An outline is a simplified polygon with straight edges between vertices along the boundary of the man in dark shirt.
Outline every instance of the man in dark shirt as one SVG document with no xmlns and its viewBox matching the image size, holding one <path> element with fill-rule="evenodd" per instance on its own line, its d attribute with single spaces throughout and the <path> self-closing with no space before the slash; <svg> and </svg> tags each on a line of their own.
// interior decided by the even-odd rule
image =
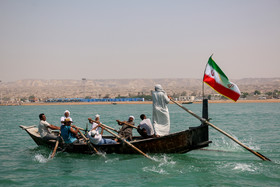
<svg viewBox="0 0 280 187">
<path fill-rule="evenodd" d="M 126 140 L 131 141 L 132 139 L 132 131 L 134 126 L 135 128 L 134 123 L 134 118 L 135 120 L 134 116 L 129 116 L 129 117 L 128 121 L 123 121 L 115 120 L 119 123 L 118 124 L 122 126 L 120 130 L 119 131 L 118 135 L 125 139 Z M 114 141 L 118 141 L 118 139 L 117 139 Z"/>
</svg>

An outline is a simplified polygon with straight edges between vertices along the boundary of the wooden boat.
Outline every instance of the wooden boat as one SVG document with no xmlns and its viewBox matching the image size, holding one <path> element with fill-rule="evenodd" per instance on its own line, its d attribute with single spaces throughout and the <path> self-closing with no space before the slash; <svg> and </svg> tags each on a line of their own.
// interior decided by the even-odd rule
<svg viewBox="0 0 280 187">
<path fill-rule="evenodd" d="M 156 138 L 147 138 L 145 139 L 139 136 L 132 138 L 134 139 L 130 143 L 142 151 L 146 153 L 185 153 L 195 149 L 206 147 L 211 141 L 208 140 L 208 125 L 201 125 L 197 127 L 191 127 L 190 129 L 183 131 Z M 97 150 L 101 152 L 105 152 L 108 154 L 112 153 L 125 154 L 134 154 L 138 152 L 126 144 L 122 143 L 117 144 L 105 145 L 93 145 Z M 73 153 L 77 153 L 92 154 L 96 152 L 84 141 L 80 141 L 79 143 L 70 144 L 66 144 L 60 143 L 58 150 Z M 38 128 L 34 126 L 25 126 L 21 125 L 20 127 L 28 133 L 37 145 L 42 146 L 46 146 L 52 149 L 55 145 L 55 140 L 47 141 L 43 140 L 38 132 Z M 104 138 L 112 138 L 114 137 L 108 136 L 104 136 Z"/>
<path fill-rule="evenodd" d="M 185 153 L 189 151 L 209 146 L 207 145 L 212 142 L 209 139 L 209 134 L 208 125 L 203 123 L 199 126 L 195 127 L 190 127 L 189 129 L 179 132 L 173 133 L 168 135 L 155 138 L 147 138 L 145 139 L 139 136 L 135 136 L 130 143 L 145 153 Z M 134 154 L 139 153 L 134 149 L 125 143 L 117 143 L 119 144 L 97 145 L 92 145 L 100 152 L 105 152 L 108 154 L 112 153 L 123 154 Z M 95 153 L 92 147 L 82 140 L 77 143 L 69 144 L 65 144 L 60 141 L 58 150 L 73 153 L 78 153 L 91 154 Z M 38 128 L 35 126 L 25 126 L 21 125 L 20 127 L 26 131 L 34 141 L 37 145 L 51 147 L 49 148 L 53 149 L 55 145 L 55 140 L 47 141 L 43 140 L 38 132 Z M 208 120 L 208 102 L 203 102 L 203 118 Z M 115 138 L 112 136 L 104 136 L 104 138 Z"/>
<path fill-rule="evenodd" d="M 192 104 L 194 102 L 188 101 L 184 102 L 181 103 L 183 104 Z"/>
</svg>

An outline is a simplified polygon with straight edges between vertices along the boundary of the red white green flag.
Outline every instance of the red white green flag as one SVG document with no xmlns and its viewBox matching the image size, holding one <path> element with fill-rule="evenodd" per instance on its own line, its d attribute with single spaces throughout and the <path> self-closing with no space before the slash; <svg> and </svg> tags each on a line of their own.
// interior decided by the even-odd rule
<svg viewBox="0 0 280 187">
<path fill-rule="evenodd" d="M 226 97 L 236 102 L 239 98 L 241 94 L 239 89 L 236 84 L 233 83 L 229 81 L 227 77 L 224 73 L 214 61 L 211 56 L 208 61 L 208 63 L 205 70 L 203 81 L 211 87 L 216 91 Z"/>
</svg>

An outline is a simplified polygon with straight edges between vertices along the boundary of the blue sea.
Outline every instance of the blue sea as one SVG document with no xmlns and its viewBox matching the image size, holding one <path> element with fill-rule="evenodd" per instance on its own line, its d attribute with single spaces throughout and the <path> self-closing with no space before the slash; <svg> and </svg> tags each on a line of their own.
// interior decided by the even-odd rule
<svg viewBox="0 0 280 187">
<path fill-rule="evenodd" d="M 77 126 L 84 128 L 88 125 L 87 117 L 93 117 L 98 113 L 101 117 L 101 122 L 114 128 L 119 128 L 115 120 L 127 120 L 130 115 L 134 115 L 136 119 L 136 124 L 140 122 L 140 114 L 144 113 L 151 119 L 152 106 L 148 104 L 86 105 L 58 106 L 0 106 L 0 130 L 1 134 L 0 143 L 0 186 L 133 186 L 261 186 L 280 186 L 280 103 L 242 103 L 209 104 L 209 116 L 213 124 L 231 135 L 250 148 L 261 153 L 272 160 L 271 162 L 262 160 L 243 148 L 221 133 L 210 127 L 209 138 L 212 142 L 209 147 L 202 150 L 197 150 L 182 154 L 149 154 L 154 160 L 150 160 L 140 155 L 127 155 L 111 154 L 93 155 L 71 154 L 59 151 L 54 158 L 50 159 L 51 149 L 37 146 L 25 131 L 19 128 L 19 125 L 38 125 L 39 121 L 38 114 L 45 113 L 48 122 L 55 125 L 60 125 L 60 118 L 66 109 L 70 110 L 72 118 Z M 171 123 L 171 131 L 175 132 L 184 130 L 190 127 L 200 125 L 201 122 L 174 104 L 169 104 Z M 184 106 L 201 116 L 202 104 L 190 104 Z"/>
</svg>

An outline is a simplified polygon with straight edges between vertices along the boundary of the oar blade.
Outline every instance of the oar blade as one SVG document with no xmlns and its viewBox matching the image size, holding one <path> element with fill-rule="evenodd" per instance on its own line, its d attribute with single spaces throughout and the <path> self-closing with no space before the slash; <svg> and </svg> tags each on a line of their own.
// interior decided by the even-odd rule
<svg viewBox="0 0 280 187">
<path fill-rule="evenodd" d="M 258 152 L 256 152 L 264 158 L 261 159 L 268 161 L 272 161 L 270 159 Z"/>
</svg>

